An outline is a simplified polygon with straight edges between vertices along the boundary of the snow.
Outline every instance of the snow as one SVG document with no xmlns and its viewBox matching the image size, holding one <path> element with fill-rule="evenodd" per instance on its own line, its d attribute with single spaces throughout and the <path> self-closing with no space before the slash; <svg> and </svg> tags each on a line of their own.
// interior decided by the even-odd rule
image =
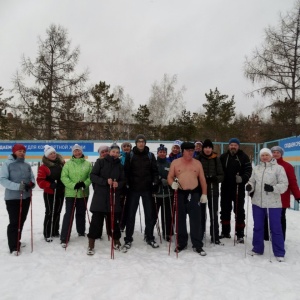
<svg viewBox="0 0 300 300">
<path fill-rule="evenodd" d="M 115 252 L 115 260 L 110 259 L 110 243 L 104 233 L 104 240 L 97 240 L 95 247 L 96 252 L 94 256 L 86 256 L 87 244 L 87 237 L 78 237 L 74 226 L 67 250 L 63 249 L 58 238 L 51 243 L 45 242 L 42 235 L 44 211 L 43 191 L 37 187 L 33 192 L 33 232 L 34 248 L 31 254 L 30 237 L 30 211 L 24 227 L 22 239 L 27 245 L 19 257 L 10 255 L 8 250 L 6 232 L 8 217 L 4 201 L 0 207 L 0 225 L 2 229 L 0 233 L 0 281 L 1 299 L 65 299 L 136 299 L 210 299 L 300 299 L 300 288 L 298 282 L 300 264 L 298 259 L 300 250 L 300 236 L 298 232 L 299 211 L 287 210 L 286 262 L 278 263 L 272 254 L 270 263 L 269 248 L 269 243 L 265 241 L 265 254 L 261 256 L 245 256 L 245 245 L 233 245 L 233 239 L 224 239 L 225 246 L 214 246 L 210 244 L 210 238 L 207 236 L 205 249 L 207 253 L 207 257 L 202 257 L 192 251 L 190 242 L 187 250 L 181 252 L 177 259 L 172 243 L 170 256 L 168 253 L 169 243 L 163 242 L 158 249 L 153 249 L 143 241 L 143 235 L 140 231 L 139 213 L 137 213 L 134 241 L 131 248 L 127 253 Z M 251 249 L 253 223 L 251 209 L 249 204 L 247 251 Z M 4 188 L 0 186 L 0 196 L 3 200 Z M 142 217 L 142 224 L 144 229 L 144 221 Z M 33 167 L 35 174 L 37 167 Z M 87 219 L 87 233 L 89 227 Z M 64 212 L 63 208 L 61 220 Z"/>
</svg>

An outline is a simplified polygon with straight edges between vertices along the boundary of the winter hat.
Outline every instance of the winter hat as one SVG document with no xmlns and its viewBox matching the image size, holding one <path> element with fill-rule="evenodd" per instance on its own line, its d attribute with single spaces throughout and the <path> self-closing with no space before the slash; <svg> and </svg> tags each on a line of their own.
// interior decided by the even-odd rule
<svg viewBox="0 0 300 300">
<path fill-rule="evenodd" d="M 195 141 L 194 145 L 195 143 L 195 145 L 198 144 L 203 145 L 203 142 L 201 141 Z"/>
<path fill-rule="evenodd" d="M 114 143 L 110 146 L 110 150 L 114 149 L 118 149 L 120 152 L 120 147 L 115 143 Z"/>
<path fill-rule="evenodd" d="M 176 140 L 174 141 L 172 146 L 176 145 L 177 146 L 181 147 L 182 141 L 178 140 Z"/>
<path fill-rule="evenodd" d="M 206 139 L 203 143 L 203 148 L 207 148 L 208 147 L 213 149 L 213 144 L 211 140 L 210 139 Z"/>
<path fill-rule="evenodd" d="M 183 153 L 184 149 L 195 149 L 195 144 L 191 142 L 183 142 L 181 145 L 181 149 Z"/>
<path fill-rule="evenodd" d="M 240 140 L 237 138 L 232 138 L 229 140 L 229 144 L 233 143 L 237 143 L 236 144 L 240 145 Z"/>
<path fill-rule="evenodd" d="M 273 156 L 271 150 L 267 148 L 262 148 L 260 151 L 260 156 L 264 153 L 266 153 L 270 155 L 272 157 Z"/>
<path fill-rule="evenodd" d="M 83 151 L 82 147 L 80 145 L 76 144 L 72 147 L 72 152 L 75 152 L 73 151 L 78 150 Z"/>
<path fill-rule="evenodd" d="M 163 151 L 167 152 L 167 148 L 162 144 L 160 144 L 160 145 L 157 149 L 157 154 L 159 151 Z"/>
<path fill-rule="evenodd" d="M 19 150 L 24 150 L 26 153 L 26 147 L 22 144 L 15 144 L 12 148 L 12 153 L 14 153 Z"/>
<path fill-rule="evenodd" d="M 279 151 L 283 157 L 284 153 L 284 149 L 279 146 L 275 146 L 271 148 L 271 152 L 275 151 Z"/>
<path fill-rule="evenodd" d="M 48 157 L 51 153 L 55 152 L 56 154 L 56 151 L 52 146 L 46 145 L 44 147 L 44 153 L 45 157 Z"/>
<path fill-rule="evenodd" d="M 98 149 L 98 151 L 99 155 L 102 151 L 109 151 L 109 147 L 105 145 L 101 145 Z"/>
<path fill-rule="evenodd" d="M 141 134 L 138 134 L 135 139 L 135 143 L 137 144 L 137 141 L 141 139 L 144 140 L 145 144 L 146 142 L 146 140 L 145 135 Z"/>
</svg>

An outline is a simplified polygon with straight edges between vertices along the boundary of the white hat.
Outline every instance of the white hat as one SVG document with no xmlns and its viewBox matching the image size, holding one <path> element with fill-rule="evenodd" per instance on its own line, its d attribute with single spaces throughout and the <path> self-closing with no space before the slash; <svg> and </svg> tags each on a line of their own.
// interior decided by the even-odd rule
<svg viewBox="0 0 300 300">
<path fill-rule="evenodd" d="M 48 157 L 51 153 L 55 152 L 56 154 L 56 151 L 52 146 L 46 145 L 44 147 L 44 153 L 45 157 Z"/>
<path fill-rule="evenodd" d="M 264 153 L 266 153 L 270 155 L 272 157 L 273 156 L 271 150 L 267 148 L 262 148 L 260 151 L 260 156 Z"/>
<path fill-rule="evenodd" d="M 81 146 L 77 144 L 75 144 L 72 148 L 72 152 L 75 152 L 73 151 L 78 150 L 82 151 L 83 150 Z"/>
<path fill-rule="evenodd" d="M 173 147 L 175 145 L 179 147 L 180 147 L 182 143 L 183 142 L 179 140 L 175 140 L 173 143 Z"/>
</svg>

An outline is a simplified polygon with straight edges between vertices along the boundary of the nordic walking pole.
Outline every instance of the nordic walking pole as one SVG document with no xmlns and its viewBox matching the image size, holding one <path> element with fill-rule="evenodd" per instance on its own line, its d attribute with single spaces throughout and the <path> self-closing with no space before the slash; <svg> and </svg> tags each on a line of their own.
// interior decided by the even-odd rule
<svg viewBox="0 0 300 300">
<path fill-rule="evenodd" d="M 76 203 L 78 191 L 77 189 L 76 192 L 73 205 L 71 214 L 70 221 L 69 225 L 67 239 L 66 238 L 66 243 L 65 252 L 67 249 L 68 243 L 70 238 L 71 230 L 72 225 L 74 217 L 74 214 Z"/>
<path fill-rule="evenodd" d="M 175 201 L 176 209 L 176 256 L 178 259 L 178 226 L 179 228 L 178 223 L 178 192 L 176 195 L 176 203 Z"/>
<path fill-rule="evenodd" d="M 110 203 L 111 201 L 111 259 L 114 259 L 114 214 L 115 198 L 115 187 L 113 187 L 113 198 L 112 196 Z M 115 178 L 114 181 L 115 183 Z M 112 184 L 111 187 L 112 189 Z"/>
<path fill-rule="evenodd" d="M 163 209 L 164 223 L 164 227 L 165 239 L 167 240 L 166 224 L 166 216 L 165 207 L 166 209 L 165 201 L 164 192 L 164 188 L 162 188 L 163 200 Z"/>
<path fill-rule="evenodd" d="M 31 216 L 31 254 L 33 251 L 33 220 L 32 205 L 32 190 L 31 188 L 30 196 L 30 200 Z"/>
<path fill-rule="evenodd" d="M 108 241 L 110 241 L 111 228 L 109 228 L 107 218 L 105 220 L 106 225 L 106 229 L 108 237 Z M 112 203 L 113 199 L 112 190 L 112 185 L 110 185 L 110 209 L 112 209 Z M 111 214 L 110 216 L 112 216 Z"/>
<path fill-rule="evenodd" d="M 89 224 L 91 223 L 90 218 L 88 211 L 87 202 L 85 195 L 84 188 L 82 188 L 82 192 L 83 196 L 86 209 L 86 213 L 88 218 Z"/>
<path fill-rule="evenodd" d="M 246 225 L 245 240 L 245 259 L 247 255 L 247 239 L 248 223 L 248 216 L 249 208 L 250 196 L 250 192 L 247 192 L 247 202 L 246 217 Z"/>
<path fill-rule="evenodd" d="M 238 209 L 238 196 L 239 184 L 237 184 L 236 194 L 236 198 L 235 213 L 235 225 L 234 229 L 235 227 L 234 236 L 234 247 L 236 243 L 237 231 L 237 225 Z"/>
<path fill-rule="evenodd" d="M 215 247 L 215 225 L 214 221 L 215 223 L 214 206 L 213 190 L 213 183 L 211 182 L 211 208 L 212 213 L 211 214 L 212 221 L 213 235 L 213 243 Z"/>
<path fill-rule="evenodd" d="M 53 229 L 54 213 L 55 208 L 56 196 L 56 187 L 54 190 L 54 194 L 53 203 L 52 210 L 51 223 L 50 236 L 51 242 L 52 240 Z M 56 179 L 54 182 L 56 183 Z"/>
<path fill-rule="evenodd" d="M 17 257 L 19 254 L 20 248 L 20 244 L 21 228 L 21 223 L 22 207 L 23 195 L 23 191 L 21 191 L 20 194 L 20 203 L 19 214 L 18 227 L 17 244 Z M 23 181 L 20 183 L 23 184 Z"/>
<path fill-rule="evenodd" d="M 171 219 L 170 234 L 169 249 L 168 255 L 169 254 L 170 256 L 170 251 L 172 240 L 172 235 L 174 220 L 175 206 L 177 195 L 177 190 L 174 191 L 174 196 L 173 205 Z"/>
<path fill-rule="evenodd" d="M 204 242 L 206 248 L 206 229 L 207 215 L 207 205 L 208 207 L 207 203 L 204 203 L 205 211 L 205 215 L 204 230 Z M 198 204 L 201 206 L 201 203 Z"/>
<path fill-rule="evenodd" d="M 160 242 L 162 245 L 162 239 L 160 227 L 159 218 L 158 212 L 157 201 L 156 195 L 154 193 L 154 198 L 156 210 L 157 221 L 156 224 L 157 232 L 160 238 Z"/>
<path fill-rule="evenodd" d="M 271 257 L 271 246 L 272 240 L 270 226 L 269 212 L 269 208 L 268 197 L 267 200 L 267 216 L 268 226 L 269 242 L 269 261 L 272 262 Z M 268 192 L 266 192 L 266 195 L 268 195 Z"/>
<path fill-rule="evenodd" d="M 121 217 L 120 222 L 120 224 L 124 224 L 122 223 L 124 218 L 124 214 L 126 202 L 127 198 L 126 200 L 127 196 L 125 194 L 124 200 L 124 204 L 123 205 Z"/>
<path fill-rule="evenodd" d="M 139 211 L 140 222 L 141 234 L 142 232 L 142 228 L 141 215 L 140 204 L 138 205 Z M 140 200 L 139 199 L 139 201 L 140 201 Z"/>
</svg>

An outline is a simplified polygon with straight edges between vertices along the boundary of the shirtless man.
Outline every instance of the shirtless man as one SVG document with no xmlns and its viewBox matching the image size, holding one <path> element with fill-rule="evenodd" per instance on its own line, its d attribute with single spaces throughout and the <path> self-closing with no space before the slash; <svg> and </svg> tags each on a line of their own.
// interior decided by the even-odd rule
<svg viewBox="0 0 300 300">
<path fill-rule="evenodd" d="M 198 253 L 202 256 L 206 256 L 206 252 L 202 249 L 203 245 L 202 238 L 203 240 L 203 232 L 201 228 L 201 207 L 199 202 L 203 203 L 207 203 L 207 186 L 202 166 L 200 162 L 193 157 L 195 147 L 194 143 L 188 142 L 181 143 L 182 157 L 175 160 L 171 163 L 170 170 L 168 176 L 168 184 L 171 185 L 174 190 L 178 190 L 178 245 L 174 252 L 179 252 L 186 249 L 188 241 L 188 236 L 186 224 L 186 213 L 188 212 L 190 220 L 190 233 L 193 251 Z"/>
</svg>

